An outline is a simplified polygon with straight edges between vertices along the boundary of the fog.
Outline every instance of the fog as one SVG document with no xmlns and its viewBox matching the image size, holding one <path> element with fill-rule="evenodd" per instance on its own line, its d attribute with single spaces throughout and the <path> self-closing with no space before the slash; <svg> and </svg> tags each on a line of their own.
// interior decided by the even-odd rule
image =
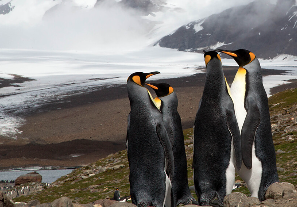
<svg viewBox="0 0 297 207">
<path fill-rule="evenodd" d="M 11 12 L 5 15 L 0 15 L 0 32 L 1 36 L 0 41 L 1 48 L 31 49 L 38 50 L 75 50 L 116 52 L 117 51 L 136 50 L 151 45 L 160 38 L 171 33 L 179 27 L 192 21 L 207 17 L 212 14 L 220 12 L 231 7 L 249 3 L 253 0 L 244 0 L 240 1 L 234 0 L 225 1 L 221 0 L 167 0 L 167 3 L 162 6 L 160 11 L 154 12 L 147 16 L 142 16 L 137 10 L 119 5 L 119 0 L 100 0 L 96 5 L 96 0 L 45 0 L 41 1 L 35 0 L 12 0 L 11 5 L 15 7 Z M 10 1 L 0 1 L 0 4 L 4 4 Z"/>
</svg>

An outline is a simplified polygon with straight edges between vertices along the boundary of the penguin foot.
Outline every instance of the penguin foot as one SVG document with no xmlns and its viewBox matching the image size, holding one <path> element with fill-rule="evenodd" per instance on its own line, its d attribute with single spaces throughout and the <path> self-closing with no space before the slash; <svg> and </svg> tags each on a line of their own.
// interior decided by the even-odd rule
<svg viewBox="0 0 297 207">
<path fill-rule="evenodd" d="M 180 204 L 186 205 L 190 204 L 199 205 L 199 203 L 191 196 L 189 197 L 185 197 L 181 199 L 180 198 L 177 202 L 177 206 Z"/>
<path fill-rule="evenodd" d="M 141 202 L 137 204 L 137 207 L 142 207 L 155 206 L 150 202 Z"/>
<path fill-rule="evenodd" d="M 223 200 L 222 200 L 219 195 L 216 191 L 212 191 L 210 192 L 201 194 L 200 199 L 199 205 L 200 204 L 202 206 L 210 206 L 219 207 L 223 207 Z"/>
</svg>

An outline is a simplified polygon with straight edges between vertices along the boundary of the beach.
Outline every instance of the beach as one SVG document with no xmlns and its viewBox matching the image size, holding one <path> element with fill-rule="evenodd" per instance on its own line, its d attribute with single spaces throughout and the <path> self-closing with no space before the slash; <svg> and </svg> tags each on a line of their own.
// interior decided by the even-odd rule
<svg viewBox="0 0 297 207">
<path fill-rule="evenodd" d="M 86 165 L 117 151 L 124 150 L 126 146 L 127 117 L 129 113 L 130 108 L 126 85 L 113 85 L 110 87 L 102 87 L 90 92 L 72 96 L 68 96 L 57 102 L 54 101 L 42 106 L 36 110 L 21 114 L 26 121 L 24 125 L 18 129 L 23 132 L 18 135 L 16 139 L 1 137 L 0 154 L 1 161 L 0 166 L 1 169 L 16 167 L 41 166 L 50 166 L 69 167 Z M 202 95 L 205 81 L 205 73 L 198 73 L 191 76 L 186 77 L 165 79 L 151 82 L 166 82 L 172 86 L 177 95 L 179 102 L 178 110 L 181 117 L 183 129 L 187 129 L 193 126 L 200 99 Z M 287 84 L 272 88 L 269 93 L 274 94 L 289 88 L 296 88 L 297 84 L 297 80 L 292 80 Z M 238 67 L 224 67 L 224 73 L 229 84 L 232 82 Z M 284 73 L 284 70 L 263 70 L 263 76 L 272 75 L 280 75 Z M 146 82 L 150 82 L 149 78 Z"/>
</svg>

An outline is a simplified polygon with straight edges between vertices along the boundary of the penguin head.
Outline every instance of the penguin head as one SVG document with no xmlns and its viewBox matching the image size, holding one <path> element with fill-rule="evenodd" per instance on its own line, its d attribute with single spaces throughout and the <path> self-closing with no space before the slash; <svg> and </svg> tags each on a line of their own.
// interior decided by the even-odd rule
<svg viewBox="0 0 297 207">
<path fill-rule="evenodd" d="M 216 59 L 220 61 L 221 61 L 221 58 L 219 54 L 215 51 L 205 51 L 204 49 L 203 53 L 204 51 L 204 56 L 206 67 L 210 61 L 211 63 L 211 60 L 215 60 Z"/>
<path fill-rule="evenodd" d="M 255 54 L 245 49 L 240 49 L 232 51 L 233 50 L 220 50 L 220 49 L 216 51 L 218 51 L 226 54 L 234 58 L 234 59 L 238 64 L 241 68 L 242 67 L 250 63 L 256 58 Z"/>
<path fill-rule="evenodd" d="M 137 72 L 133 73 L 128 77 L 127 82 L 132 82 L 140 86 L 144 87 L 146 79 L 152 76 L 153 75 L 159 74 L 161 72 L 156 71 L 155 72 L 145 73 L 141 72 Z"/>
<path fill-rule="evenodd" d="M 165 83 L 160 83 L 148 84 L 147 82 L 146 86 L 147 85 L 153 89 L 155 91 L 157 96 L 159 97 L 163 97 L 169 95 L 174 92 L 173 86 L 172 88 L 169 84 Z"/>
</svg>

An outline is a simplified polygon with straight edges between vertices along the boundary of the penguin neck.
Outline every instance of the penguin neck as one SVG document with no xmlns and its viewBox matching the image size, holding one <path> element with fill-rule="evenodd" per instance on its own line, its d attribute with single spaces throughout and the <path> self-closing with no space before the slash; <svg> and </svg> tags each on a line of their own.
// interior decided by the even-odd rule
<svg viewBox="0 0 297 207">
<path fill-rule="evenodd" d="M 162 101 L 162 105 L 161 110 L 164 116 L 164 114 L 169 114 L 175 112 L 177 110 L 178 104 L 177 96 L 176 96 L 175 92 L 172 93 L 166 96 L 160 98 Z"/>
<path fill-rule="evenodd" d="M 221 69 L 213 69 L 206 74 L 206 79 L 204 89 L 204 93 L 207 93 L 207 97 L 211 97 L 216 98 L 224 91 L 226 91 L 226 83 L 223 72 Z"/>
<path fill-rule="evenodd" d="M 261 69 L 260 63 L 259 63 L 258 59 L 256 59 L 244 67 L 247 71 L 247 86 L 248 90 L 260 90 L 262 87 L 264 90 L 263 83 Z M 251 82 L 252 82 L 252 84 L 248 84 Z"/>
<path fill-rule="evenodd" d="M 133 83 L 129 84 L 127 84 L 128 90 L 128 95 L 130 102 L 130 106 L 131 108 L 136 107 L 143 108 L 143 106 L 151 105 L 155 107 L 152 107 L 157 109 L 157 107 L 153 105 L 155 103 L 152 99 L 148 90 L 144 87 L 136 85 Z"/>
</svg>

